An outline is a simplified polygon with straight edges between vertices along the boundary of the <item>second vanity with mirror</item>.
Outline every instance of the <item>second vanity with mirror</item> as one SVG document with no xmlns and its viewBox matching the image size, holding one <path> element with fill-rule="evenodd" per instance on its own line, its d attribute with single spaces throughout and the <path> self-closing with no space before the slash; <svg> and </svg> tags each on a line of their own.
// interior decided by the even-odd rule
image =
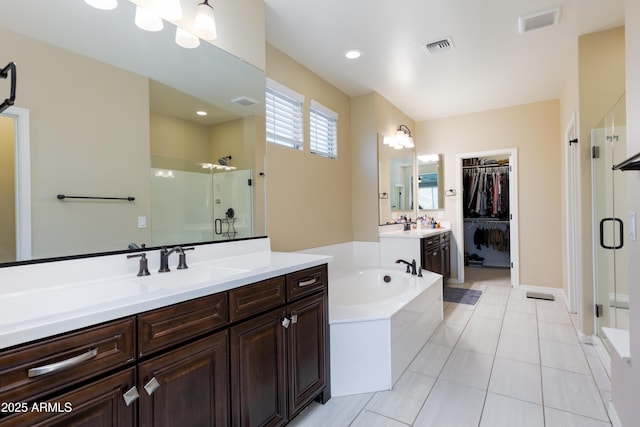
<svg viewBox="0 0 640 427">
<path fill-rule="evenodd" d="M 0 426 L 31 425 L 41 422 L 48 425 L 86 425 L 91 422 L 112 426 L 239 425 L 284 425 L 314 399 L 325 402 L 330 398 L 328 333 L 327 256 L 271 252 L 268 237 L 225 243 L 199 245 L 189 253 L 189 269 L 175 270 L 177 259 L 170 260 L 171 272 L 157 274 L 159 253 L 149 252 L 150 276 L 136 277 L 137 266 L 123 254 L 0 269 L 0 282 L 15 284 L 0 295 L 0 303 L 11 310 L 0 313 L 0 401 L 7 405 L 0 416 Z M 54 273 L 60 269 L 72 272 L 64 280 Z M 70 298 L 83 288 L 88 298 Z M 108 270 L 112 276 L 95 278 Z"/>
</svg>

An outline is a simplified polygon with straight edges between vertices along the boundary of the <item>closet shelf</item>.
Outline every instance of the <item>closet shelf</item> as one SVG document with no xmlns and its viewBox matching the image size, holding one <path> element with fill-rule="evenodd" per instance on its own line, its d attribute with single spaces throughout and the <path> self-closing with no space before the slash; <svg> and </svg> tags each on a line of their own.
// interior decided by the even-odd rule
<svg viewBox="0 0 640 427">
<path fill-rule="evenodd" d="M 640 153 L 635 155 L 618 164 L 613 166 L 612 169 L 615 170 L 627 171 L 628 170 L 640 170 Z"/>
</svg>

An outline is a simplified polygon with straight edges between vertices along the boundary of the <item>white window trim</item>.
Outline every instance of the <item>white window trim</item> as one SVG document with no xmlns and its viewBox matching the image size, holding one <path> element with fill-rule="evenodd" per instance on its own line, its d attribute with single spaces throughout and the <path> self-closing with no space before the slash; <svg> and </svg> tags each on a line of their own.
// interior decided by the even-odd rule
<svg viewBox="0 0 640 427">
<path fill-rule="evenodd" d="M 268 142 L 295 149 L 302 150 L 304 145 L 304 102 L 305 96 L 271 79 L 267 78 L 266 81 L 266 91 L 272 90 L 296 101 L 299 105 L 299 119 L 298 117 L 299 133 L 298 138 L 285 138 L 278 140 L 279 138 L 267 131 L 266 137 Z M 267 130 L 270 125 L 268 118 L 266 122 Z M 268 105 L 265 111 L 265 116 L 267 116 Z"/>
<path fill-rule="evenodd" d="M 317 155 L 332 159 L 336 159 L 337 157 L 338 131 L 337 127 L 338 117 L 338 113 L 328 108 L 314 100 L 311 100 L 310 105 L 310 152 Z M 315 149 L 314 146 L 315 142 L 312 138 L 311 131 L 312 124 L 311 126 L 312 116 L 314 111 L 315 111 L 330 118 L 331 119 L 335 120 L 335 132 L 334 151 L 330 152 Z"/>
</svg>

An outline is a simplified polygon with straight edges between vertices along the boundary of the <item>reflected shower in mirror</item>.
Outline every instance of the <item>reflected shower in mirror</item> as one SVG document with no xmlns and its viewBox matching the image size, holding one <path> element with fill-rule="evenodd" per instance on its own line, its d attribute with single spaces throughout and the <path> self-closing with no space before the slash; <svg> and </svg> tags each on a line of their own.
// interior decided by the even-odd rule
<svg viewBox="0 0 640 427">
<path fill-rule="evenodd" d="M 264 181 L 255 178 L 263 166 L 262 152 L 265 72 L 207 42 L 194 49 L 185 49 L 175 44 L 175 26 L 166 22 L 163 30 L 151 33 L 140 30 L 133 22 L 136 6 L 128 1 L 118 2 L 118 8 L 107 12 L 96 9 L 79 0 L 5 0 L 0 6 L 0 52 L 17 65 L 19 75 L 15 108 L 28 112 L 30 183 L 18 182 L 16 188 L 27 185 L 30 192 L 30 254 L 12 251 L 0 260 L 6 262 L 125 250 L 131 242 L 153 244 L 154 205 L 158 200 L 167 201 L 172 197 L 151 187 L 151 168 L 164 168 L 152 162 L 152 157 L 187 163 L 216 164 L 220 158 L 231 156 L 233 166 L 251 176 L 238 181 L 251 182 L 252 199 L 234 193 L 223 196 L 207 195 L 210 223 L 205 226 L 196 222 L 199 218 L 184 218 L 187 214 L 172 213 L 172 232 L 163 234 L 163 244 L 191 243 L 194 227 L 207 228 L 204 240 L 216 240 L 214 219 L 226 220 L 225 212 L 231 207 L 237 212 L 234 228 L 223 228 L 226 236 L 259 236 L 265 234 L 264 213 Z M 134 196 L 135 202 L 58 200 L 56 194 L 87 196 Z M 236 197 L 250 207 L 250 224 L 240 230 L 242 208 Z M 7 205 L 21 195 L 1 191 L 0 204 Z M 197 116 L 195 111 L 206 111 L 206 116 Z"/>
</svg>

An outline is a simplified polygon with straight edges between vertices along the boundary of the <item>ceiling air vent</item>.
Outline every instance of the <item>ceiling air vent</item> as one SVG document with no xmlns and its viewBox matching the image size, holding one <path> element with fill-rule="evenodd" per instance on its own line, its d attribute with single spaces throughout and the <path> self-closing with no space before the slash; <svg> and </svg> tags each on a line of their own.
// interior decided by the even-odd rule
<svg viewBox="0 0 640 427">
<path fill-rule="evenodd" d="M 447 38 L 431 42 L 425 44 L 425 48 L 428 54 L 432 55 L 450 50 L 454 47 L 451 37 L 447 37 Z"/>
<path fill-rule="evenodd" d="M 518 25 L 520 34 L 542 28 L 555 25 L 558 23 L 560 16 L 560 7 L 537 12 L 518 17 Z"/>
<path fill-rule="evenodd" d="M 241 96 L 230 100 L 230 102 L 238 104 L 245 107 L 257 104 L 259 102 L 251 98 L 245 96 Z"/>
</svg>

